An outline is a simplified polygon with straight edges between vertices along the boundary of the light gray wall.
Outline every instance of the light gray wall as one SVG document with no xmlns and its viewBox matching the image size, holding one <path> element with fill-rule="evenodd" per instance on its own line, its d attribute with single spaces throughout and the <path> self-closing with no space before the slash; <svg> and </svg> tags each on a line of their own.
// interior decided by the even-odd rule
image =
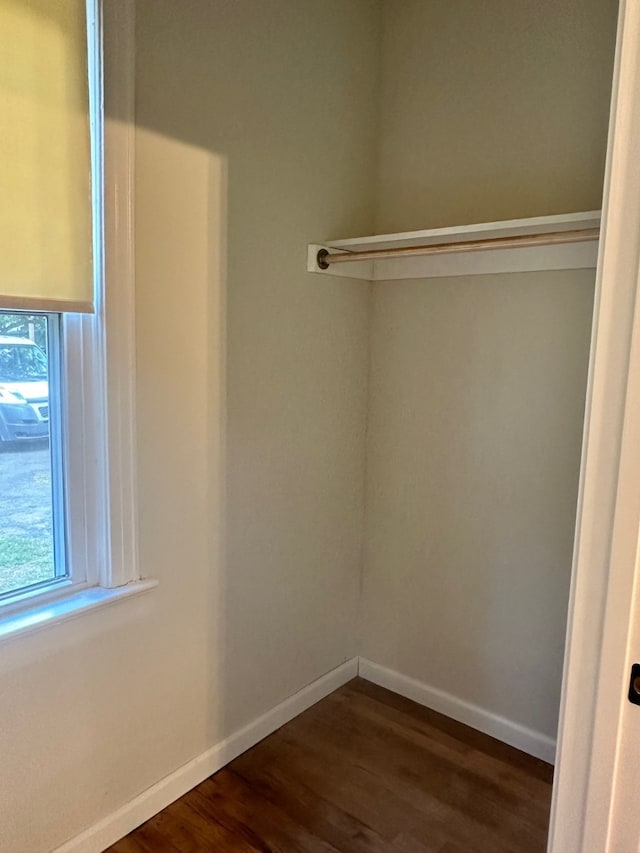
<svg viewBox="0 0 640 853">
<path fill-rule="evenodd" d="M 594 276 L 590 270 L 389 282 L 374 287 L 367 483 L 367 542 L 364 577 L 362 654 L 367 658 L 548 735 L 555 736 L 571 561 Z"/>
<path fill-rule="evenodd" d="M 230 731 L 354 653 L 356 641 L 355 615 L 362 541 L 369 291 L 366 284 L 337 280 L 325 287 L 305 272 L 305 243 L 336 229 L 347 234 L 372 228 L 374 145 L 379 21 L 377 4 L 362 0 L 354 3 L 276 0 L 143 2 L 138 11 L 138 70 L 137 121 L 143 135 L 158 149 L 165 138 L 180 140 L 207 152 L 225 174 L 227 251 L 226 322 L 226 419 L 225 507 L 226 553 L 216 596 L 225 617 L 215 616 L 215 632 L 225 675 L 217 688 Z M 157 266 L 150 267 L 140 280 L 143 385 L 150 395 L 147 430 L 154 430 L 164 401 L 163 376 L 174 355 L 163 347 L 167 332 L 164 324 L 147 322 L 144 307 L 155 293 Z M 140 223 L 158 214 L 155 196 L 140 196 Z M 144 530 L 143 546 L 154 554 L 165 550 L 154 527 Z M 165 425 L 168 435 L 155 448 L 190 439 L 174 425 Z M 318 35 L 329 22 L 340 22 L 329 49 Z M 190 284 L 177 273 L 170 285 L 188 294 Z M 144 443 L 143 460 L 150 469 L 156 456 Z M 169 195 L 161 210 L 171 217 Z M 189 328 L 180 331 L 190 347 Z M 143 352 L 161 355 L 152 361 Z"/>
<path fill-rule="evenodd" d="M 383 6 L 383 30 L 378 212 L 376 226 L 379 233 L 587 210 L 600 207 L 618 0 L 428 0 L 387 0 Z"/>
</svg>

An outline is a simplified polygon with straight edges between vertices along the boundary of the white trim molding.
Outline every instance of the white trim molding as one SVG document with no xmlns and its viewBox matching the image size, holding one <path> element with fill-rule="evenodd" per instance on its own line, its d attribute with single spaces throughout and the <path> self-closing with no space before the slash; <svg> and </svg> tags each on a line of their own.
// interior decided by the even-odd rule
<svg viewBox="0 0 640 853">
<path fill-rule="evenodd" d="M 104 103 L 104 300 L 101 325 L 104 331 L 106 429 L 106 444 L 108 471 L 105 496 L 109 529 L 107 537 L 109 574 L 109 586 L 120 586 L 138 578 L 136 413 L 134 192 L 135 180 L 135 11 L 134 0 L 110 0 L 101 4 L 102 20 Z"/>
<path fill-rule="evenodd" d="M 359 675 L 363 678 L 426 707 L 493 737 L 520 750 L 550 763 L 554 761 L 556 745 L 555 740 L 545 735 L 439 689 L 396 671 L 380 665 L 364 658 L 359 658 Z"/>
<path fill-rule="evenodd" d="M 634 388 L 640 383 L 639 364 L 632 357 L 632 334 L 640 334 L 638 314 L 640 235 L 640 5 L 636 0 L 621 0 L 605 180 L 602 229 L 596 286 L 593 330 L 575 544 L 557 754 L 548 853 L 605 853 L 632 849 L 611 841 L 618 835 L 613 810 L 618 777 L 616 764 L 626 706 L 627 670 L 627 644 L 633 626 L 632 593 L 638 572 L 636 561 L 638 522 L 637 478 L 639 466 Z M 637 825 L 637 808 L 625 818 Z M 639 772 L 635 762 L 635 792 Z"/>
<path fill-rule="evenodd" d="M 100 853 L 251 747 L 358 675 L 358 658 L 352 658 L 311 683 L 241 729 L 173 772 L 115 812 L 56 849 L 53 853 Z"/>
<path fill-rule="evenodd" d="M 153 579 L 137 581 L 111 589 L 96 587 L 76 589 L 71 596 L 62 594 L 51 598 L 40 595 L 34 607 L 7 614 L 0 621 L 0 643 L 73 619 L 131 597 L 136 596 L 155 588 L 158 582 Z"/>
</svg>

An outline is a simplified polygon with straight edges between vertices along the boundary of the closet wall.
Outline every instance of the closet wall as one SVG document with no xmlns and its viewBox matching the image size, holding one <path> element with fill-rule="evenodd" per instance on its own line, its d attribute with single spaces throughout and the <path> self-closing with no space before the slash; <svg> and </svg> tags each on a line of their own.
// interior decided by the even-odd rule
<svg viewBox="0 0 640 853">
<path fill-rule="evenodd" d="M 374 284 L 367 482 L 367 531 L 362 608 L 362 655 L 371 660 L 550 737 L 555 737 L 570 572 L 594 279 L 594 271 L 565 271 Z M 600 208 L 617 8 L 611 0 L 433 3 L 388 1 L 384 7 L 377 233 Z"/>
<path fill-rule="evenodd" d="M 339 280 L 325 288 L 305 272 L 305 246 L 310 234 L 325 234 L 337 227 L 350 233 L 373 226 L 379 8 L 372 0 L 267 0 L 137 0 L 137 103 L 138 151 L 142 173 L 137 195 L 139 386 L 144 396 L 140 426 L 141 506 L 156 508 L 142 517 L 140 550 L 146 566 L 165 560 L 177 533 L 189 537 L 190 515 L 181 514 L 182 497 L 156 505 L 157 461 L 168 449 L 176 482 L 181 480 L 180 458 L 197 470 L 209 497 L 221 491 L 224 519 L 219 533 L 209 508 L 207 549 L 188 571 L 197 574 L 207 633 L 191 654 L 209 658 L 209 723 L 217 738 L 232 732 L 354 654 L 364 506 L 364 440 L 367 400 L 369 293 L 355 281 Z M 164 418 L 167 376 L 194 400 L 190 426 Z M 202 233 L 205 280 L 198 284 L 182 268 L 190 253 L 181 230 L 187 221 L 187 234 Z M 194 324 L 179 324 L 179 346 L 167 347 L 167 322 L 179 315 L 186 296 Z M 194 167 L 204 207 L 192 210 L 193 191 L 179 189 Z M 205 468 L 215 452 L 219 424 L 225 428 L 220 471 Z M 180 597 L 185 581 L 177 570 L 162 583 Z M 211 379 L 221 373 L 224 389 L 220 403 L 211 399 Z M 329 51 L 318 36 L 326 25 L 337 30 Z M 211 311 L 221 290 L 222 329 Z M 193 447 L 194 429 L 203 434 L 204 445 Z M 185 213 L 172 202 L 177 195 Z"/>
<path fill-rule="evenodd" d="M 385 1 L 383 11 L 378 178 L 379 185 L 376 233 L 588 210 L 600 206 L 617 14 L 617 0 L 454 0 L 444 3 L 419 0 Z"/>
</svg>

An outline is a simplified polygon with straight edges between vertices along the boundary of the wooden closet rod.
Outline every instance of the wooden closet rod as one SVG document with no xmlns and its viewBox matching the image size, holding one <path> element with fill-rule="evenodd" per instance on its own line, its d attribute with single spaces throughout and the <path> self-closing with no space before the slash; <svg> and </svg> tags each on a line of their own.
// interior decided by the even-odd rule
<svg viewBox="0 0 640 853">
<path fill-rule="evenodd" d="M 371 260 L 453 253 L 485 251 L 490 250 L 553 245 L 593 241 L 599 238 L 599 228 L 584 229 L 528 235 L 513 236 L 448 243 L 350 252 L 331 253 L 324 248 L 319 251 L 317 257 L 318 266 L 322 269 L 327 269 L 331 264 Z"/>
</svg>

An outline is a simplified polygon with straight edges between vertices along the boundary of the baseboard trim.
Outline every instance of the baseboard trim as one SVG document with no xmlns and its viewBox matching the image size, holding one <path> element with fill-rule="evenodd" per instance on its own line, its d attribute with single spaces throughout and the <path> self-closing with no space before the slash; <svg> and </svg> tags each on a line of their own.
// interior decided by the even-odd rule
<svg viewBox="0 0 640 853">
<path fill-rule="evenodd" d="M 363 678 L 491 736 L 549 763 L 553 763 L 555 759 L 556 742 L 550 737 L 491 712 L 486 709 L 463 700 L 453 695 L 361 657 L 359 661 L 359 675 Z"/>
<path fill-rule="evenodd" d="M 365 679 L 494 737 L 527 753 L 552 763 L 555 757 L 555 741 L 549 737 L 403 674 L 360 657 L 351 659 L 311 683 L 232 735 L 171 773 L 113 813 L 55 849 L 52 853 L 100 853 L 251 747 L 358 675 Z"/>
<path fill-rule="evenodd" d="M 248 749 L 356 676 L 358 672 L 358 658 L 352 658 L 311 683 L 229 737 L 187 763 L 170 774 L 110 815 L 57 848 L 53 853 L 100 853 Z"/>
</svg>

